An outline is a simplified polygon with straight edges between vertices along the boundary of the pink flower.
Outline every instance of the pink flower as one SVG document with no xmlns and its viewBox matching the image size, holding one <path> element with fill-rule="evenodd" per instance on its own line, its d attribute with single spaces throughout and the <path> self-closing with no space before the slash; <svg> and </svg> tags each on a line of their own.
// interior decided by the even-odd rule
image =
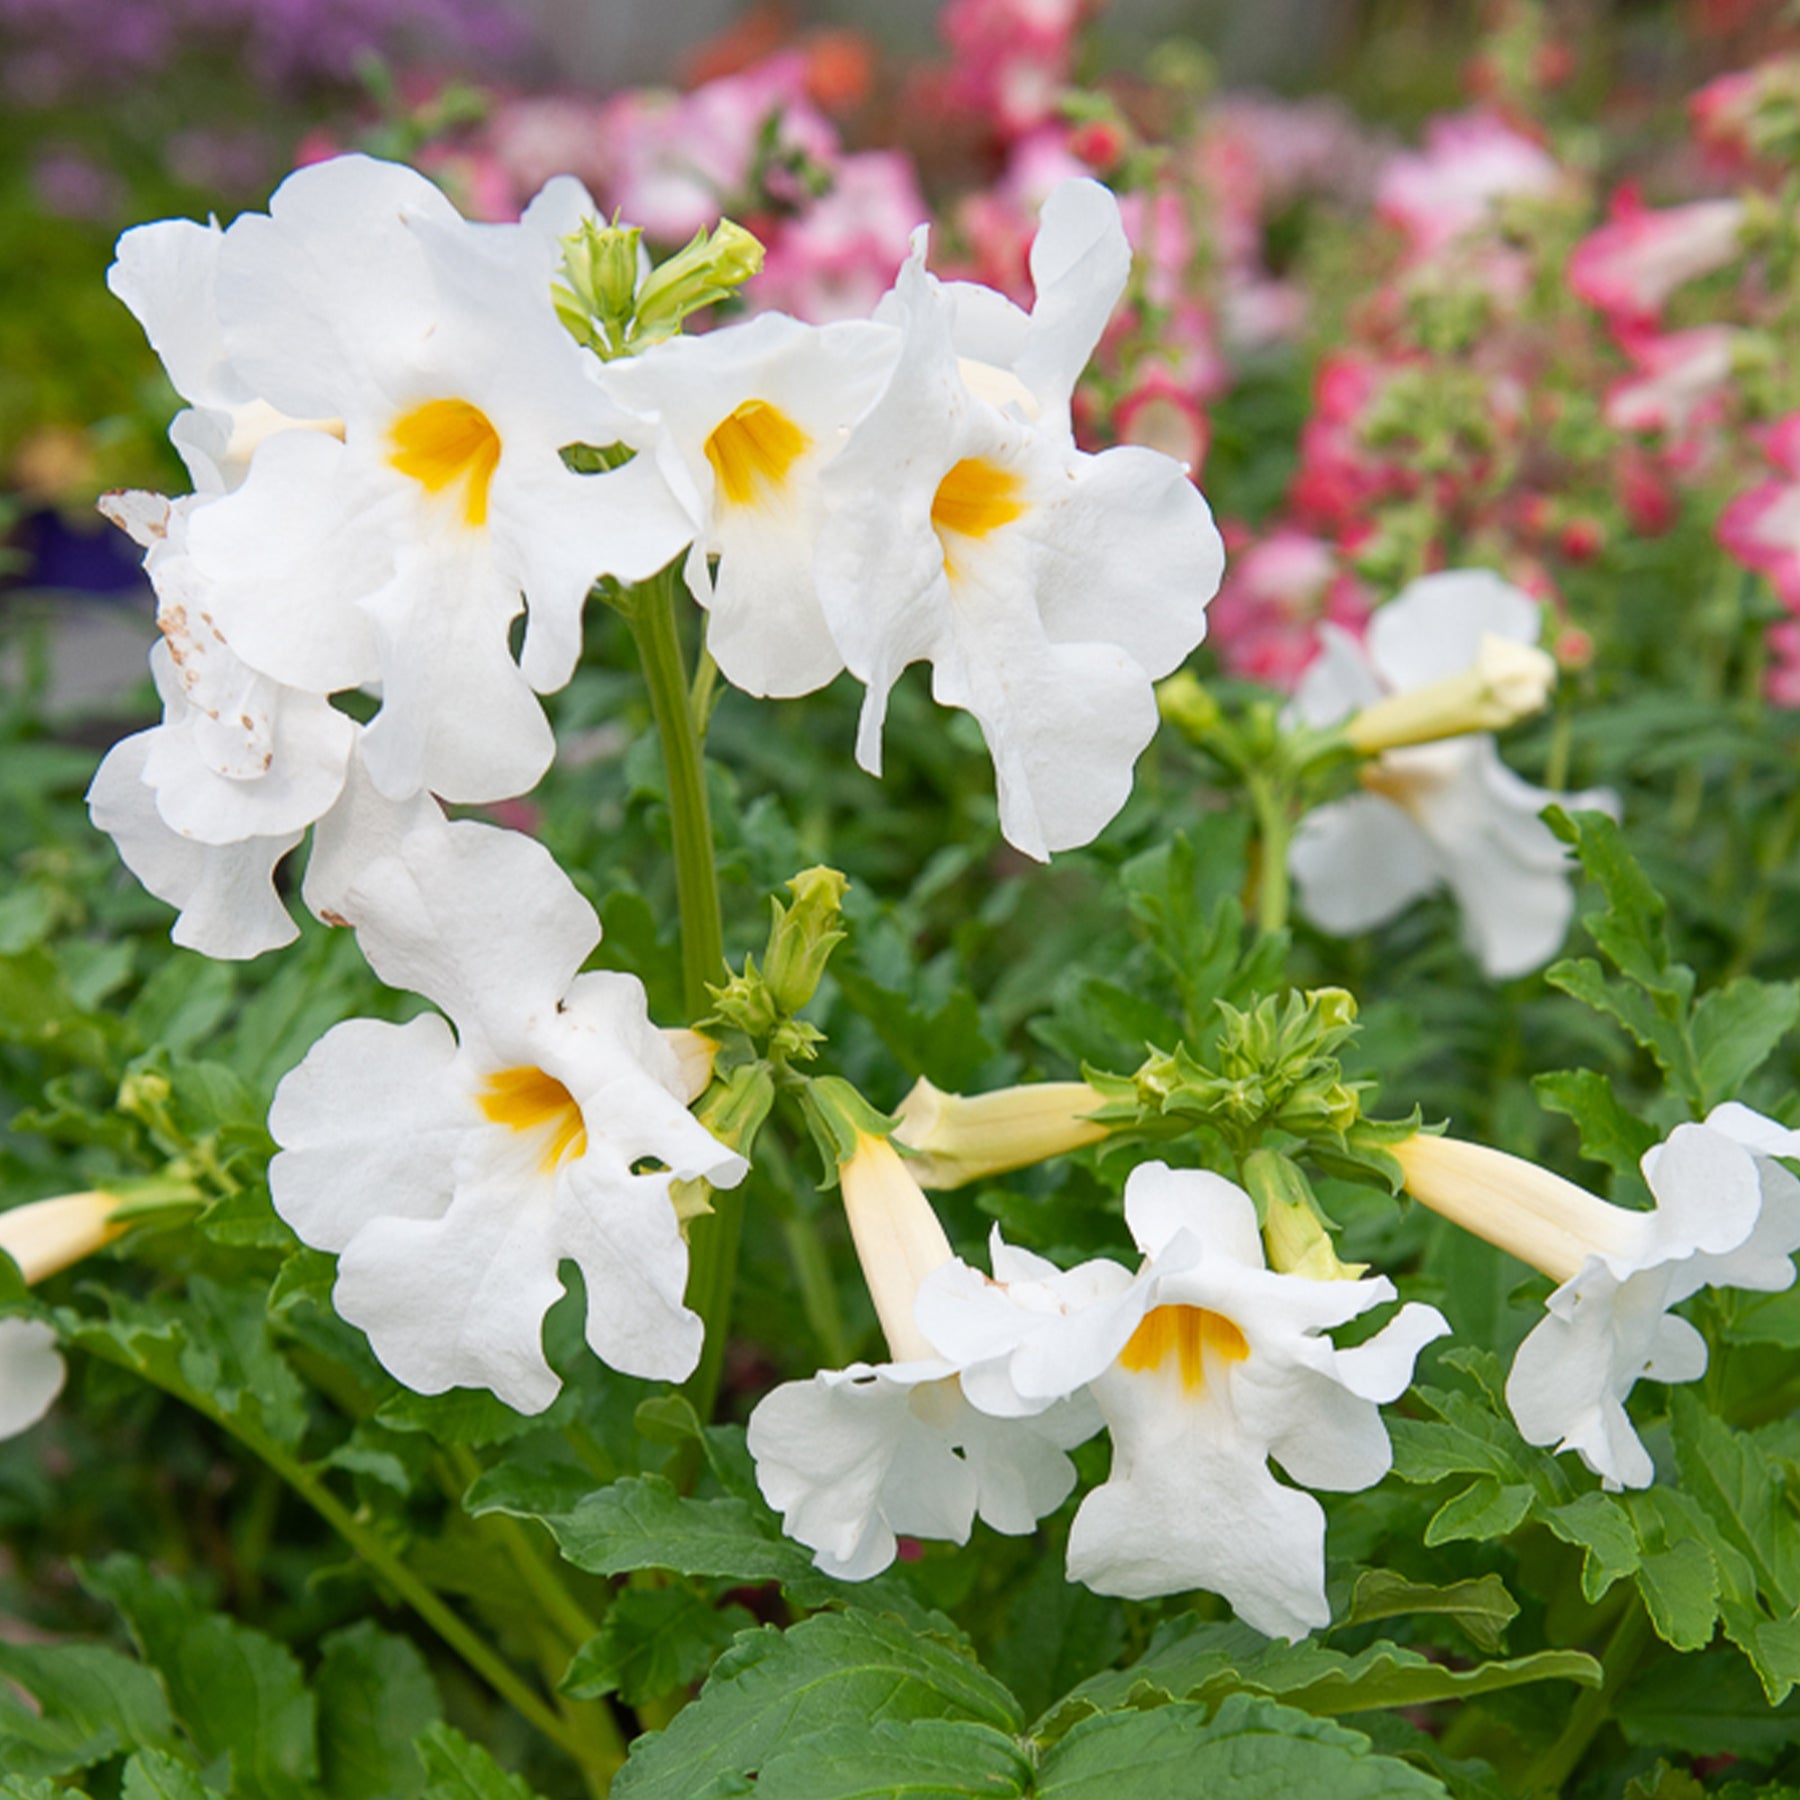
<svg viewBox="0 0 1800 1800">
<path fill-rule="evenodd" d="M 1763 92 L 1763 69 L 1755 68 L 1720 75 L 1695 92 L 1687 102 L 1692 133 L 1712 164 L 1722 172 L 1743 173 L 1753 166 L 1756 156 L 1748 133 Z"/>
<path fill-rule="evenodd" d="M 742 204 L 751 186 L 764 134 L 772 118 L 777 121 L 769 185 L 773 198 L 799 202 L 805 192 L 783 176 L 780 164 L 795 157 L 831 168 L 838 158 L 839 142 L 834 128 L 806 97 L 806 57 L 785 52 L 739 73 L 707 83 L 684 95 L 648 90 L 627 90 L 606 103 L 600 125 L 610 150 L 611 168 L 603 184 L 606 200 L 652 239 L 673 244 L 716 222 L 722 208 Z"/>
<path fill-rule="evenodd" d="M 1161 452 L 1185 464 L 1197 481 L 1211 437 L 1206 419 L 1191 386 L 1182 382 L 1167 365 L 1154 365 L 1142 372 L 1132 389 L 1117 403 L 1113 413 L 1114 432 L 1121 443 L 1142 445 Z"/>
<path fill-rule="evenodd" d="M 1394 156 L 1378 179 L 1376 199 L 1378 213 L 1405 232 L 1414 257 L 1429 256 L 1457 238 L 1490 222 L 1496 203 L 1511 196 L 1541 196 L 1553 193 L 1562 181 L 1560 167 L 1547 151 L 1491 113 L 1473 113 L 1440 117 L 1427 124 L 1425 149 Z"/>
<path fill-rule="evenodd" d="M 1765 641 L 1773 662 L 1765 674 L 1764 694 L 1773 705 L 1791 709 L 1800 708 L 1800 621 L 1785 619 L 1770 625 L 1765 634 Z"/>
<path fill-rule="evenodd" d="M 1706 200 L 1666 209 L 1647 209 L 1628 185 L 1616 192 L 1609 221 L 1584 239 L 1570 258 L 1567 279 L 1577 294 L 1605 314 L 1616 329 L 1654 330 L 1668 297 L 1683 283 L 1723 267 L 1737 255 L 1744 208 L 1736 199 Z"/>
<path fill-rule="evenodd" d="M 870 151 L 843 158 L 836 166 L 830 191 L 795 218 L 784 222 L 768 247 L 764 267 L 746 292 L 757 308 L 784 310 L 812 323 L 869 316 L 908 255 L 910 233 L 928 214 L 910 158 L 900 151 Z"/>
<path fill-rule="evenodd" d="M 1787 608 L 1800 613 L 1800 413 L 1789 413 L 1772 428 L 1765 441 L 1765 451 L 1780 474 L 1777 478 L 1765 481 L 1733 500 L 1721 515 L 1715 532 L 1723 549 L 1741 563 L 1768 576 Z"/>
<path fill-rule="evenodd" d="M 1733 329 L 1719 324 L 1666 334 L 1634 329 L 1622 334 L 1622 346 L 1639 371 L 1610 386 L 1603 409 L 1608 423 L 1620 431 L 1657 431 L 1680 437 L 1694 425 L 1712 422 L 1721 414 L 1732 369 Z"/>
<path fill-rule="evenodd" d="M 1283 525 L 1267 537 L 1237 552 L 1229 562 L 1225 579 L 1209 610 L 1210 638 L 1225 668 L 1231 673 L 1291 692 L 1319 649 L 1318 625 L 1325 620 L 1359 634 L 1371 611 L 1365 590 L 1341 565 L 1330 543 Z"/>
<path fill-rule="evenodd" d="M 950 0 L 939 17 L 939 30 L 955 56 L 946 96 L 963 110 L 986 117 L 1004 139 L 1012 139 L 1046 122 L 1053 116 L 1057 95 L 1071 80 L 1074 40 L 1084 11 L 1083 0 Z"/>
<path fill-rule="evenodd" d="M 572 94 L 540 94 L 509 99 L 497 108 L 486 131 L 490 147 L 523 198 L 531 196 L 556 174 L 573 174 L 592 190 L 603 190 L 611 183 L 614 161 L 608 146 L 607 110 L 599 100 Z"/>
</svg>

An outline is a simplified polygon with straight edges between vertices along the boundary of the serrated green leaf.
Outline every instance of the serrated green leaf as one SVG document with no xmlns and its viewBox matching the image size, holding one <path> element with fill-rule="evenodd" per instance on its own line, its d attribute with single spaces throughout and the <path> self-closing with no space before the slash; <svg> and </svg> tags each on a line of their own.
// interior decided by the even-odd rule
<svg viewBox="0 0 1800 1800">
<path fill-rule="evenodd" d="M 1657 1061 L 1673 1087 L 1694 1109 L 1701 1106 L 1701 1083 L 1697 1063 L 1687 1033 L 1684 995 L 1650 991 L 1606 976 L 1597 962 L 1584 958 L 1559 961 L 1545 971 L 1545 980 L 1598 1013 L 1611 1018 Z"/>
<path fill-rule="evenodd" d="M 161 1686 L 148 1668 L 119 1652 L 99 1644 L 21 1645 L 0 1641 L 0 1674 L 32 1695 L 37 1709 L 28 1708 L 0 1686 L 0 1773 L 36 1776 L 62 1775 L 86 1769 L 132 1749 L 170 1747 L 176 1742 L 174 1724 Z"/>
<path fill-rule="evenodd" d="M 215 1800 L 213 1792 L 205 1786 L 193 1768 L 164 1753 L 152 1750 L 135 1756 L 126 1764 L 122 1784 L 122 1800 Z"/>
<path fill-rule="evenodd" d="M 424 1432 L 440 1444 L 482 1448 L 508 1442 L 531 1431 L 565 1425 L 575 1416 L 576 1402 L 572 1391 L 567 1388 L 543 1414 L 528 1416 L 520 1414 L 485 1390 L 455 1389 L 442 1395 L 426 1396 L 402 1388 L 388 1397 L 377 1410 L 376 1418 L 391 1430 Z"/>
<path fill-rule="evenodd" d="M 1081 1721 L 1042 1758 L 1034 1792 L 1039 1800 L 1195 1800 L 1268 1800 L 1271 1795 L 1330 1795 L 1332 1800 L 1406 1800 L 1449 1793 L 1439 1780 L 1395 1759 L 1376 1754 L 1366 1736 L 1265 1701 L 1240 1697 L 1227 1701 L 1213 1717 L 1204 1706 L 1176 1704 L 1151 1710 L 1104 1713 Z"/>
<path fill-rule="evenodd" d="M 1800 1019 L 1800 984 L 1789 982 L 1771 983 L 1745 975 L 1703 996 L 1692 1011 L 1691 1036 L 1698 1066 L 1703 1108 L 1735 1097 Z"/>
<path fill-rule="evenodd" d="M 973 1800 L 977 1797 L 1008 1800 L 1031 1792 L 1031 1767 L 1014 1738 L 979 1723 L 924 1719 L 832 1727 L 809 1735 L 793 1748 L 776 1751 L 757 1774 L 754 1791 L 758 1800 Z"/>
<path fill-rule="evenodd" d="M 1587 876 L 1599 886 L 1607 903 L 1605 909 L 1582 920 L 1589 934 L 1622 974 L 1643 987 L 1673 992 L 1680 988 L 1679 965 L 1671 965 L 1666 928 L 1666 903 L 1645 875 L 1626 843 L 1617 821 L 1594 810 L 1571 814 L 1556 806 L 1544 814 L 1552 830 L 1573 848 Z"/>
<path fill-rule="evenodd" d="M 1483 1476 L 1439 1507 L 1425 1527 L 1424 1542 L 1428 1547 L 1463 1540 L 1486 1541 L 1505 1537 L 1522 1522 L 1531 1509 L 1535 1490 L 1527 1483 L 1502 1483 L 1490 1476 Z"/>
<path fill-rule="evenodd" d="M 502 1465 L 487 1471 L 466 1496 L 466 1509 L 477 1518 L 493 1511 L 540 1519 L 550 1530 L 565 1558 L 583 1571 L 607 1576 L 649 1568 L 750 1583 L 771 1581 L 807 1583 L 815 1574 L 810 1558 L 800 1547 L 774 1534 L 748 1503 L 736 1497 L 702 1500 L 680 1495 L 668 1481 L 657 1475 L 629 1477 L 585 1494 L 567 1511 L 541 1510 L 542 1494 L 522 1484 L 518 1473 Z"/>
<path fill-rule="evenodd" d="M 718 1663 L 701 1694 L 660 1735 L 638 1739 L 614 1784 L 615 1800 L 694 1800 L 717 1783 L 751 1775 L 774 1753 L 828 1727 L 882 1720 L 961 1719 L 1010 1734 L 1019 1728 L 1018 1705 L 1009 1692 L 970 1659 L 937 1638 L 920 1635 L 889 1615 L 855 1612 L 817 1614 L 783 1633 L 770 1628 L 742 1635 Z"/>
<path fill-rule="evenodd" d="M 1350 1658 L 1337 1652 L 1312 1649 L 1310 1656 L 1270 1651 L 1239 1679 L 1235 1674 L 1217 1677 L 1199 1692 L 1202 1699 L 1237 1688 L 1265 1692 L 1310 1713 L 1335 1716 L 1470 1697 L 1550 1680 L 1564 1680 L 1595 1688 L 1601 1684 L 1601 1667 L 1591 1656 L 1573 1650 L 1550 1650 L 1458 1670 L 1400 1646 L 1382 1642 Z M 1332 1659 L 1338 1666 L 1320 1669 L 1314 1660 Z M 1284 1673 L 1283 1662 L 1292 1657 L 1292 1668 Z"/>
<path fill-rule="evenodd" d="M 1745 1557 L 1755 1571 L 1757 1586 L 1778 1616 L 1792 1614 L 1800 1603 L 1800 1523 L 1787 1497 L 1780 1472 L 1747 1434 L 1734 1431 L 1685 1389 L 1671 1396 L 1676 1453 L 1684 1491 L 1696 1501 L 1723 1538 Z"/>
<path fill-rule="evenodd" d="M 313 1687 L 319 1712 L 318 1742 L 321 1785 L 332 1800 L 413 1800 L 423 1789 L 426 1772 L 413 1740 L 441 1715 L 437 1691 L 422 1655 L 409 1640 L 387 1633 L 365 1619 L 326 1637 Z"/>
<path fill-rule="evenodd" d="M 427 1783 L 420 1800 L 541 1800 L 524 1780 L 501 1769 L 487 1750 L 471 1742 L 446 1724 L 432 1724 L 418 1736 L 416 1747 L 424 1765 Z"/>
<path fill-rule="evenodd" d="M 616 1692 L 631 1706 L 685 1689 L 704 1675 L 714 1659 L 739 1632 L 755 1628 L 755 1618 L 741 1605 L 718 1607 L 687 1587 L 624 1590 L 615 1596 L 598 1633 L 577 1651 L 560 1685 L 561 1691 L 576 1699 L 592 1699 Z"/>
<path fill-rule="evenodd" d="M 1490 1574 L 1441 1586 L 1413 1581 L 1390 1569 L 1365 1569 L 1357 1578 L 1347 1613 L 1340 1623 L 1347 1627 L 1400 1616 L 1433 1615 L 1451 1618 L 1481 1650 L 1497 1655 L 1503 1648 L 1506 1629 L 1520 1609 L 1498 1575 Z"/>
<path fill-rule="evenodd" d="M 1614 1174 L 1629 1183 L 1641 1182 L 1639 1166 L 1641 1156 L 1659 1140 L 1655 1128 L 1623 1106 L 1616 1097 L 1612 1083 L 1598 1071 L 1585 1069 L 1539 1074 L 1532 1079 L 1532 1088 L 1542 1105 L 1569 1118 L 1577 1127 L 1582 1155 L 1613 1170 Z"/>
<path fill-rule="evenodd" d="M 1640 1559 L 1639 1535 L 1622 1503 L 1600 1492 L 1589 1492 L 1566 1504 L 1545 1510 L 1544 1521 L 1556 1536 L 1585 1550 L 1581 1579 L 1583 1596 L 1591 1605 L 1597 1602 L 1617 1581 L 1636 1572 Z"/>
<path fill-rule="evenodd" d="M 173 1711 L 206 1759 L 230 1755 L 236 1785 L 267 1800 L 302 1799 L 318 1773 L 315 1705 L 296 1660 L 284 1646 L 226 1616 L 203 1609 L 189 1591 L 130 1557 L 115 1556 L 81 1571 L 84 1586 L 119 1609 L 145 1661 L 162 1675 Z"/>
</svg>

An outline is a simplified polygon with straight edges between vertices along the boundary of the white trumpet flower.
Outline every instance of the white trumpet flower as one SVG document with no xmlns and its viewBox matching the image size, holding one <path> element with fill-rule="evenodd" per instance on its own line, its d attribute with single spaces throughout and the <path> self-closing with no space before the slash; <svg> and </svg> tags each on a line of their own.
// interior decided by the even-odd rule
<svg viewBox="0 0 1800 1800">
<path fill-rule="evenodd" d="M 1090 1408 L 1077 1405 L 1038 1408 L 1036 1418 L 1000 1419 L 977 1410 L 961 1390 L 956 1365 L 938 1355 L 912 1318 L 921 1283 L 953 1255 L 937 1219 L 896 1149 L 884 1138 L 864 1135 L 839 1173 L 853 1237 L 894 1362 L 822 1371 L 810 1381 L 787 1383 L 763 1399 L 751 1417 L 748 1439 L 762 1493 L 790 1535 L 813 1550 L 818 1567 L 840 1579 L 866 1580 L 892 1563 L 900 1534 L 966 1543 L 977 1515 L 1003 1534 L 1026 1534 L 1070 1493 L 1076 1476 L 1065 1451 L 1098 1428 Z"/>
<path fill-rule="evenodd" d="M 676 338 L 603 368 L 600 383 L 622 405 L 654 422 L 654 453 L 666 480 L 688 515 L 694 537 L 685 567 L 687 585 L 710 614 L 706 643 L 727 680 L 753 696 L 792 697 L 822 687 L 844 666 L 819 606 L 812 568 L 824 508 L 819 476 L 890 376 L 900 343 L 893 329 L 862 321 L 814 327 L 777 313 L 690 338 Z"/>
<path fill-rule="evenodd" d="M 269 1170 L 274 1206 L 308 1244 L 340 1254 L 335 1303 L 397 1379 L 423 1393 L 484 1386 L 521 1412 L 541 1412 L 560 1387 L 540 1345 L 543 1317 L 562 1291 L 558 1263 L 573 1259 L 584 1276 L 587 1342 L 613 1368 L 648 1379 L 683 1380 L 698 1363 L 704 1326 L 684 1302 L 688 1260 L 671 1188 L 679 1180 L 734 1186 L 748 1167 L 688 1113 L 692 1079 L 704 1084 L 706 1059 L 683 1054 L 649 1023 L 643 986 L 627 974 L 577 971 L 600 937 L 597 917 L 538 843 L 488 826 L 462 822 L 413 832 L 351 884 L 359 942 L 379 976 L 437 1002 L 452 1020 L 426 1013 L 403 1026 L 357 1019 L 331 1029 L 278 1088 L 269 1126 L 281 1149 Z"/>
<path fill-rule="evenodd" d="M 1542 623 L 1539 604 L 1489 571 L 1452 571 L 1420 578 L 1373 616 L 1364 643 L 1329 623 L 1321 628 L 1322 652 L 1306 672 L 1293 703 L 1293 716 L 1319 728 L 1344 722 L 1351 741 L 1378 753 L 1360 771 L 1364 793 L 1317 808 L 1300 822 L 1289 853 L 1301 910 L 1323 930 L 1349 936 L 1374 928 L 1440 886 L 1449 886 L 1462 912 L 1466 941 L 1490 978 L 1505 978 L 1539 967 L 1560 947 L 1575 909 L 1567 852 L 1537 815 L 1550 803 L 1617 812 L 1614 796 L 1599 791 L 1560 795 L 1531 787 L 1501 762 L 1491 731 L 1543 705 L 1555 670 L 1536 645 Z"/>
<path fill-rule="evenodd" d="M 934 1345 L 965 1364 L 964 1389 L 978 1405 L 1016 1414 L 1090 1387 L 1114 1439 L 1112 1474 L 1082 1502 L 1069 1537 L 1069 1574 L 1099 1592 L 1141 1599 L 1203 1587 L 1223 1595 L 1244 1620 L 1267 1634 L 1295 1638 L 1330 1621 L 1324 1590 L 1324 1514 L 1310 1494 L 1275 1481 L 1269 1460 L 1305 1487 L 1351 1492 L 1375 1484 L 1391 1465 L 1391 1449 L 1378 1407 L 1406 1390 L 1419 1349 L 1449 1329 L 1435 1309 L 1413 1303 L 1354 1350 L 1338 1350 L 1322 1333 L 1396 1298 L 1386 1279 L 1322 1280 L 1268 1270 L 1251 1197 L 1218 1175 L 1151 1163 L 1133 1170 L 1125 1193 L 1126 1219 L 1146 1260 L 1136 1274 L 1102 1260 L 1066 1273 L 997 1242 L 994 1282 L 959 1264 L 928 1281 L 917 1314 Z"/>
<path fill-rule="evenodd" d="M 1668 1310 L 1707 1285 L 1778 1291 L 1794 1281 L 1793 1252 L 1800 1247 L 1800 1183 L 1773 1158 L 1800 1156 L 1800 1136 L 1736 1104 L 1715 1109 L 1704 1125 L 1683 1125 L 1645 1155 L 1642 1167 L 1657 1205 L 1647 1213 L 1613 1206 L 1528 1161 L 1477 1145 L 1423 1134 L 1395 1148 L 1409 1191 L 1420 1201 L 1557 1280 L 1544 1319 L 1521 1344 L 1508 1379 L 1507 1402 L 1527 1442 L 1576 1452 L 1608 1489 L 1650 1485 L 1655 1468 L 1626 1411 L 1624 1400 L 1642 1377 L 1672 1383 L 1697 1379 L 1707 1368 L 1707 1344 L 1693 1325 Z"/>
<path fill-rule="evenodd" d="M 1075 449 L 1068 422 L 1071 391 L 1122 289 L 1130 259 L 1115 199 L 1095 182 L 1065 181 L 1048 198 L 1030 258 L 1037 303 L 1029 317 L 994 291 L 969 284 L 941 284 L 926 271 L 924 231 L 875 317 L 901 334 L 895 375 L 821 475 L 827 509 L 816 565 L 819 600 L 843 661 L 867 687 L 856 752 L 863 767 L 878 774 L 888 693 L 909 663 L 931 662 L 933 697 L 976 716 L 995 762 L 1001 826 L 1009 841 L 1035 858 L 1092 840 L 1128 798 L 1134 761 L 1156 731 L 1152 680 L 1173 670 L 1205 635 L 1205 609 L 1223 570 L 1223 548 L 1206 506 L 1179 462 L 1132 445 L 1089 456 Z"/>
</svg>

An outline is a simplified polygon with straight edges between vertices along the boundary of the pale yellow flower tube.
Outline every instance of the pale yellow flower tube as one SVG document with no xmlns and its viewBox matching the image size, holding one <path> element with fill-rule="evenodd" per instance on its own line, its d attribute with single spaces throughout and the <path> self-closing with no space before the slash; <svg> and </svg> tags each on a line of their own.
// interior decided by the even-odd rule
<svg viewBox="0 0 1800 1800">
<path fill-rule="evenodd" d="M 121 1203 L 118 1197 L 100 1192 L 84 1192 L 33 1202 L 0 1214 L 0 1246 L 18 1264 L 26 1284 L 35 1284 L 69 1266 L 123 1234 L 128 1226 L 114 1221 L 113 1215 Z"/>
<path fill-rule="evenodd" d="M 1558 677 L 1554 659 L 1538 647 L 1493 634 L 1484 635 L 1476 663 L 1461 672 L 1376 701 L 1351 717 L 1344 726 L 1344 737 L 1356 750 L 1367 754 L 1474 733 L 1500 730 L 1543 709 Z"/>
<path fill-rule="evenodd" d="M 953 1251 L 937 1217 L 901 1155 L 885 1137 L 858 1132 L 855 1151 L 840 1168 L 842 1196 L 858 1258 L 893 1359 L 898 1362 L 935 1359 L 937 1354 L 914 1322 L 914 1310 L 919 1288 L 927 1275 L 952 1259 Z"/>
<path fill-rule="evenodd" d="M 1423 1133 L 1390 1148 L 1404 1171 L 1407 1189 L 1417 1201 L 1562 1284 L 1577 1273 L 1591 1254 L 1628 1255 L 1641 1227 L 1641 1216 L 1615 1206 L 1529 1161 L 1481 1145 Z"/>
<path fill-rule="evenodd" d="M 1046 1082 L 1012 1087 L 977 1096 L 950 1095 L 921 1078 L 900 1105 L 894 1138 L 909 1151 L 908 1168 L 922 1188 L 952 1189 L 982 1178 L 1001 1174 L 1089 1146 L 1106 1137 L 1109 1128 L 1086 1116 L 1106 1104 L 1103 1096 L 1083 1082 Z"/>
</svg>

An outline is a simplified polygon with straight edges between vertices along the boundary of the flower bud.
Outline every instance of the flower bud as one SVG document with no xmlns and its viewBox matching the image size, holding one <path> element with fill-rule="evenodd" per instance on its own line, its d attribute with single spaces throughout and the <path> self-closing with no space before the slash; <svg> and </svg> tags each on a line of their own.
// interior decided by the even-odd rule
<svg viewBox="0 0 1800 1800">
<path fill-rule="evenodd" d="M 99 1192 L 83 1192 L 32 1202 L 0 1214 L 0 1249 L 10 1255 L 28 1285 L 37 1283 L 67 1267 L 120 1236 L 127 1227 L 113 1218 L 121 1203 L 117 1196 Z"/>
<path fill-rule="evenodd" d="M 922 1077 L 899 1106 L 894 1138 L 908 1153 L 907 1168 L 923 1188 L 949 1189 L 1066 1154 L 1102 1140 L 1109 1129 L 1086 1116 L 1106 1104 L 1103 1096 L 1084 1082 L 1050 1082 L 1016 1086 L 973 1097 L 945 1093 Z"/>
<path fill-rule="evenodd" d="M 1317 1280 L 1357 1279 L 1367 1271 L 1368 1264 L 1344 1264 L 1338 1257 L 1329 1232 L 1305 1175 L 1290 1158 L 1269 1149 L 1259 1149 L 1244 1159 L 1242 1172 L 1245 1188 L 1257 1202 L 1270 1267 L 1279 1273 L 1298 1275 Z"/>
<path fill-rule="evenodd" d="M 1355 749 L 1370 756 L 1391 749 L 1473 733 L 1500 730 L 1544 708 L 1558 674 L 1554 659 L 1538 647 L 1488 633 L 1483 637 L 1476 663 L 1462 672 L 1377 701 L 1353 716 L 1344 727 L 1344 737 Z"/>
<path fill-rule="evenodd" d="M 710 235 L 702 228 L 682 250 L 653 270 L 636 294 L 636 340 L 644 345 L 674 334 L 688 315 L 729 296 L 763 267 L 764 247 L 752 234 L 731 220 L 722 220 Z"/>
<path fill-rule="evenodd" d="M 775 916 L 764 964 L 763 975 L 776 1006 L 785 1014 L 794 1015 L 812 1000 L 834 947 L 847 935 L 840 928 L 842 897 L 848 885 L 846 877 L 836 870 L 821 866 L 804 871 L 786 883 L 795 900 L 787 909 L 774 901 Z"/>
<path fill-rule="evenodd" d="M 1221 717 L 1220 705 L 1192 673 L 1184 670 L 1169 677 L 1157 685 L 1155 692 L 1159 715 L 1191 739 L 1201 739 L 1217 725 Z"/>
</svg>

